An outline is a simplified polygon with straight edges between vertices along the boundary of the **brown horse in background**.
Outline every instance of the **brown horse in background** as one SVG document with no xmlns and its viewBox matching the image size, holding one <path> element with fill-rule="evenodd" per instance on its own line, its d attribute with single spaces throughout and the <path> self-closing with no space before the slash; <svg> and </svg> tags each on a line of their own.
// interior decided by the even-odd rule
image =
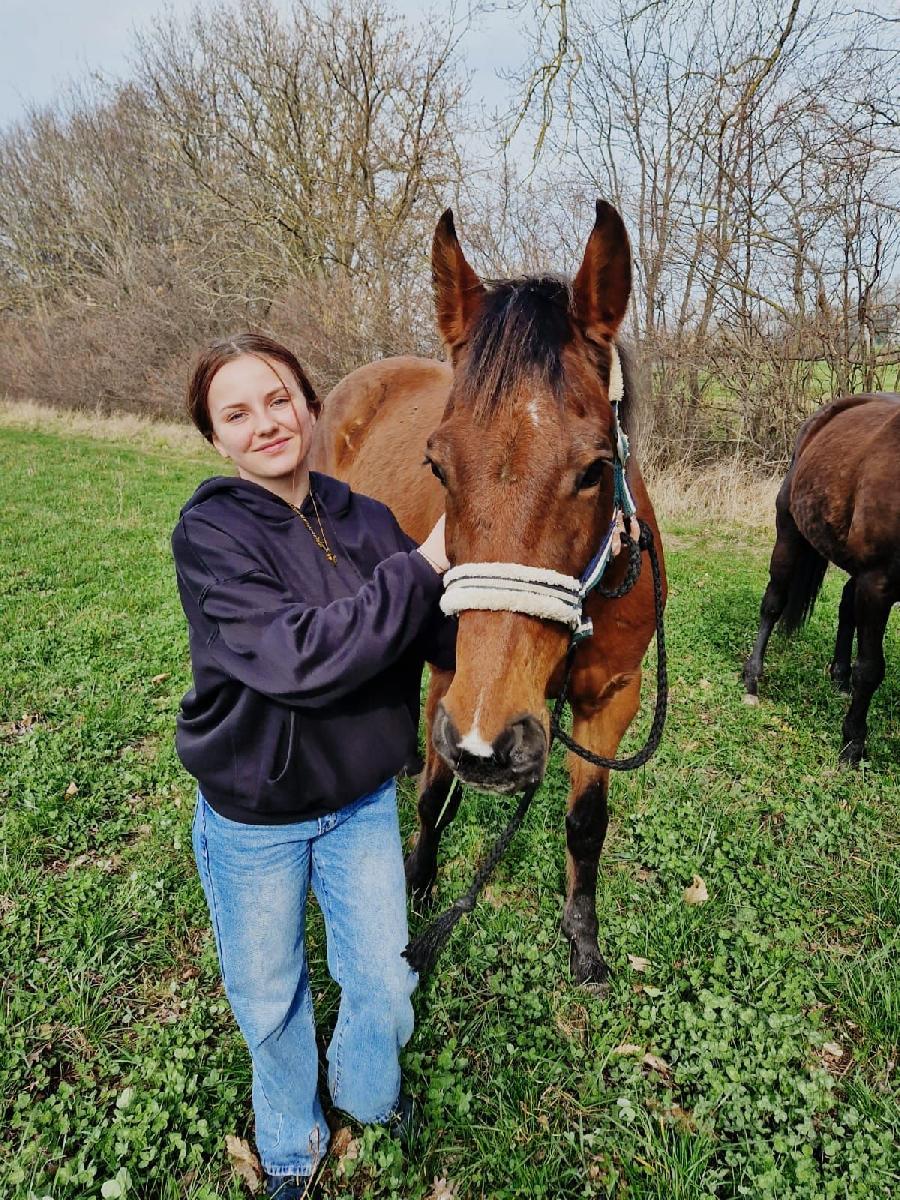
<svg viewBox="0 0 900 1200">
<path fill-rule="evenodd" d="M 788 635 L 800 627 L 810 616 L 830 560 L 850 575 L 840 601 L 838 630 L 830 674 L 839 688 L 853 697 L 843 725 L 841 760 L 857 765 L 864 755 L 869 705 L 885 674 L 883 640 L 892 605 L 900 600 L 900 395 L 883 393 L 843 397 L 818 411 L 800 427 L 791 464 L 776 500 L 777 539 L 770 562 L 770 581 L 763 596 L 759 632 L 743 674 L 748 695 L 756 697 L 766 647 L 774 625 L 779 621 Z M 851 671 L 854 631 L 858 640 L 858 655 Z"/>
<path fill-rule="evenodd" d="M 549 276 L 483 284 L 463 256 L 449 210 L 438 223 L 431 252 L 438 325 L 451 365 L 413 358 L 389 359 L 360 368 L 340 383 L 325 400 L 312 465 L 389 504 L 407 533 L 421 541 L 446 506 L 448 555 L 452 563 L 507 562 L 547 568 L 578 576 L 589 562 L 612 518 L 614 422 L 609 392 L 613 342 L 628 308 L 632 257 L 624 224 L 614 207 L 598 201 L 595 224 L 573 284 Z M 458 787 L 448 801 L 453 775 L 483 790 L 520 791 L 543 778 L 550 740 L 547 699 L 558 694 L 570 635 L 563 625 L 517 613 L 467 610 L 459 615 L 456 673 L 433 671 L 427 700 L 428 748 L 418 801 L 420 831 L 407 863 L 407 882 L 421 899 L 435 879 L 439 836 L 458 808 Z M 636 586 L 624 598 L 609 602 L 593 592 L 584 608 L 596 631 L 577 651 L 570 687 L 575 739 L 596 754 L 612 757 L 639 706 L 642 659 L 655 631 L 651 570 L 644 569 Z M 563 920 L 576 981 L 602 983 L 608 971 L 599 950 L 595 896 L 598 862 L 608 823 L 608 772 L 569 755 L 571 786 L 567 814 L 568 891 Z M 660 543 L 654 512 L 633 456 L 627 474 L 638 512 Z M 615 587 L 626 573 L 625 554 L 611 564 L 605 583 Z M 628 427 L 628 379 L 621 414 Z"/>
</svg>

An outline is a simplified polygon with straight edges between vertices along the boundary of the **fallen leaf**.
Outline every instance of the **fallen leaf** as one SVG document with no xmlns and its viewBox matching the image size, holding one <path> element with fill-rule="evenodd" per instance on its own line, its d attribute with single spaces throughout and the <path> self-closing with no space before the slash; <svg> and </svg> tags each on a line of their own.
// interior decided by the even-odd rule
<svg viewBox="0 0 900 1200">
<path fill-rule="evenodd" d="M 246 1185 L 249 1191 L 254 1194 L 258 1191 L 261 1183 L 262 1170 L 259 1161 L 251 1149 L 248 1142 L 233 1135 L 225 1135 L 226 1148 L 233 1171 Z"/>
<path fill-rule="evenodd" d="M 456 1200 L 458 1193 L 456 1184 L 443 1177 L 439 1178 L 436 1177 L 433 1181 L 432 1190 L 426 1200 Z"/>
<path fill-rule="evenodd" d="M 823 1044 L 822 1049 L 823 1053 L 833 1058 L 840 1059 L 843 1055 L 843 1048 L 837 1042 L 827 1042 Z"/>
<path fill-rule="evenodd" d="M 705 903 L 709 898 L 709 894 L 705 883 L 702 877 L 696 874 L 692 878 L 691 885 L 684 890 L 683 895 L 684 902 L 689 905 L 699 905 Z"/>
<path fill-rule="evenodd" d="M 691 1111 L 683 1109 L 679 1104 L 673 1104 L 669 1110 L 669 1114 L 674 1123 L 684 1132 L 692 1133 L 696 1131 L 696 1125 Z"/>
<path fill-rule="evenodd" d="M 78 794 L 78 788 L 75 782 L 71 781 L 66 789 L 64 794 L 68 797 L 72 797 Z"/>
<path fill-rule="evenodd" d="M 52 1047 L 49 1043 L 44 1045 L 39 1045 L 25 1056 L 25 1064 L 29 1071 L 45 1052 Z"/>
<path fill-rule="evenodd" d="M 669 1069 L 669 1065 L 665 1060 L 658 1056 L 648 1052 L 643 1055 L 642 1064 L 662 1074 L 668 1073 Z"/>
<path fill-rule="evenodd" d="M 626 956 L 633 970 L 639 973 L 645 973 L 651 963 L 645 958 L 629 954 Z"/>
<path fill-rule="evenodd" d="M 26 733 L 38 723 L 40 719 L 39 714 L 25 712 L 20 719 L 11 721 L 0 726 L 0 736 L 7 737 L 13 737 L 22 735 Z"/>
<path fill-rule="evenodd" d="M 334 1134 L 331 1141 L 331 1152 L 338 1158 L 343 1158 L 347 1153 L 348 1149 L 353 1141 L 351 1129 L 346 1126 L 342 1126 Z"/>
<path fill-rule="evenodd" d="M 612 1049 L 612 1054 L 624 1056 L 636 1056 L 643 1054 L 643 1047 L 630 1043 L 624 1043 Z"/>
<path fill-rule="evenodd" d="M 153 684 L 158 684 L 164 681 L 169 678 L 170 674 L 167 672 L 156 675 L 152 677 L 150 682 Z"/>
<path fill-rule="evenodd" d="M 744 705 L 751 707 L 759 706 L 760 703 L 758 695 L 748 693 L 744 693 L 743 700 Z"/>
<path fill-rule="evenodd" d="M 636 872 L 636 879 L 641 882 L 647 882 L 655 877 L 655 872 L 650 869 L 641 867 Z"/>
</svg>

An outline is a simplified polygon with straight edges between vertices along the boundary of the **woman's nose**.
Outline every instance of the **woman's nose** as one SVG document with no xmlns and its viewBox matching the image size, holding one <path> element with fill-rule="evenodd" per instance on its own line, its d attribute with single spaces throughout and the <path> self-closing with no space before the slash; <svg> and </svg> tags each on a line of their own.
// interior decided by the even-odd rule
<svg viewBox="0 0 900 1200">
<path fill-rule="evenodd" d="M 254 415 L 254 431 L 258 434 L 268 433 L 275 429 L 277 425 L 273 414 L 267 409 Z"/>
</svg>

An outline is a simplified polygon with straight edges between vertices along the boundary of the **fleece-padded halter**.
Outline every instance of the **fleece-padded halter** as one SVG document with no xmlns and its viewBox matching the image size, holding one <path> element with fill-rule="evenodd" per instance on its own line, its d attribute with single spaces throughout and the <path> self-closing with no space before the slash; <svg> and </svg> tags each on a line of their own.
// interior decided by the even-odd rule
<svg viewBox="0 0 900 1200">
<path fill-rule="evenodd" d="M 445 590 L 440 603 L 444 614 L 454 615 L 467 610 L 505 611 L 521 613 L 561 623 L 570 628 L 574 643 L 592 635 L 593 629 L 590 619 L 584 617 L 583 604 L 589 592 L 599 584 L 609 564 L 617 521 L 621 515 L 627 523 L 637 510 L 626 479 L 625 470 L 629 452 L 629 441 L 619 421 L 619 405 L 624 395 L 624 382 L 620 358 L 615 345 L 611 345 L 609 399 L 612 407 L 615 443 L 613 512 L 610 524 L 598 550 L 579 578 L 548 569 L 512 563 L 469 563 L 453 567 L 444 577 Z"/>
</svg>

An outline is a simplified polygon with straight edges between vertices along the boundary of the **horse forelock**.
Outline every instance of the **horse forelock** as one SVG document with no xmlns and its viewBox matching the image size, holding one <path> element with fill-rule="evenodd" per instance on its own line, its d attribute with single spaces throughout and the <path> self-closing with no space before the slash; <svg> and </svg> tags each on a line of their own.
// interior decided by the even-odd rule
<svg viewBox="0 0 900 1200">
<path fill-rule="evenodd" d="M 547 388 L 563 409 L 567 399 L 567 387 L 579 381 L 565 378 L 566 349 L 574 343 L 571 283 L 562 277 L 548 275 L 487 282 L 487 291 L 468 335 L 468 351 L 457 367 L 452 399 L 469 409 L 477 423 L 485 423 L 509 410 L 524 396 L 534 416 L 534 384 Z M 584 370 L 599 377 L 606 386 L 609 382 L 609 362 L 604 354 L 585 356 Z M 632 374 L 629 356 L 619 345 L 626 393 L 619 414 L 625 420 L 632 391 Z"/>
<path fill-rule="evenodd" d="M 455 396 L 470 407 L 476 421 L 483 422 L 508 408 L 536 379 L 560 397 L 563 374 L 563 349 L 573 339 L 570 315 L 571 289 L 565 278 L 542 276 L 490 282 L 468 337 L 469 350 L 457 373 Z"/>
</svg>

